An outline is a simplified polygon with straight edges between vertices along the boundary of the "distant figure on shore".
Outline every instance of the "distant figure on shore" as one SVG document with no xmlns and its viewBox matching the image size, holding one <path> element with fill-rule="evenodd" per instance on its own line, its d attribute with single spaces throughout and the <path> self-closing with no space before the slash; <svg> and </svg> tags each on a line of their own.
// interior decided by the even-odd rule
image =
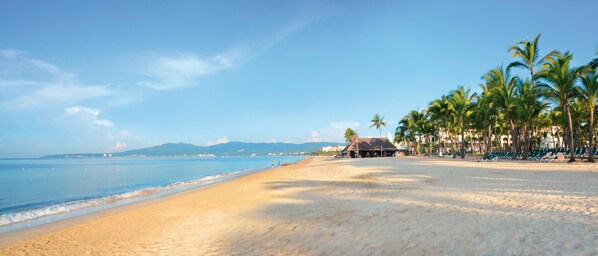
<svg viewBox="0 0 598 256">
<path fill-rule="evenodd" d="M 274 162 L 271 163 L 271 168 L 274 168 Z"/>
<path fill-rule="evenodd" d="M 282 166 L 281 165 L 279 160 L 278 163 L 278 167 Z"/>
</svg>

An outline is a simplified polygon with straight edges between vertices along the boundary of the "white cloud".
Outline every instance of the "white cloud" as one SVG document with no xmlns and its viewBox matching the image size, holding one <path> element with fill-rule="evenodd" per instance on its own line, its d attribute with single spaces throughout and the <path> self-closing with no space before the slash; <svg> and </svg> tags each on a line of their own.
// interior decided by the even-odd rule
<svg viewBox="0 0 598 256">
<path fill-rule="evenodd" d="M 77 116 L 86 121 L 88 121 L 97 126 L 109 128 L 111 128 L 115 127 L 115 125 L 112 121 L 105 119 L 99 119 L 99 117 L 100 111 L 97 109 L 78 106 L 75 107 L 67 108 L 65 108 L 65 111 L 68 116 L 69 115 L 73 116 Z"/>
<path fill-rule="evenodd" d="M 18 58 L 24 55 L 25 53 L 21 51 L 14 49 L 3 49 L 1 50 L 0 51 L 0 57 L 6 58 L 9 59 L 13 59 Z"/>
<path fill-rule="evenodd" d="M 254 44 L 244 45 L 244 47 L 234 47 L 216 55 L 206 57 L 191 53 L 168 56 L 151 57 L 147 65 L 142 73 L 150 79 L 139 82 L 139 84 L 157 90 L 168 90 L 178 88 L 189 87 L 198 85 L 200 78 L 233 68 L 244 58 L 250 58 L 260 54 L 266 51 L 281 41 L 300 30 L 312 22 L 314 19 L 300 19 L 291 23 L 280 31 L 265 39 Z"/>
<path fill-rule="evenodd" d="M 98 126 L 102 126 L 104 127 L 111 128 L 115 126 L 113 122 L 109 120 L 101 119 L 97 119 L 99 120 L 94 120 L 93 123 L 94 124 Z"/>
<path fill-rule="evenodd" d="M 311 136 L 304 141 L 306 142 L 337 142 L 344 141 L 344 133 L 347 128 L 351 128 L 356 130 L 362 126 L 359 122 L 349 121 L 339 121 L 335 122 L 330 122 L 328 127 L 323 128 L 319 129 L 311 129 Z"/>
<path fill-rule="evenodd" d="M 207 146 L 211 146 L 215 145 L 220 144 L 228 143 L 229 141 L 227 137 L 224 137 L 220 138 L 214 141 L 207 142 L 206 145 Z"/>
<path fill-rule="evenodd" d="M 311 137 L 305 140 L 305 142 L 322 142 L 323 140 L 319 132 L 313 129 L 311 131 Z"/>
<path fill-rule="evenodd" d="M 88 116 L 92 116 L 96 117 L 99 115 L 100 111 L 96 109 L 78 106 L 75 107 L 67 108 L 66 107 L 65 112 L 70 115 L 80 114 Z"/>
<path fill-rule="evenodd" d="M 144 73 L 151 80 L 143 81 L 139 84 L 158 90 L 166 90 L 197 85 L 201 77 L 232 68 L 242 55 L 240 49 L 233 49 L 213 56 L 204 58 L 194 54 L 185 54 L 174 56 L 163 56 L 151 59 Z"/>
<path fill-rule="evenodd" d="M 45 61 L 37 59 L 29 58 L 25 52 L 13 49 L 0 50 L 0 64 L 4 69 L 0 74 L 0 102 L 4 107 L 14 109 L 39 107 L 47 105 L 51 103 L 74 104 L 86 100 L 110 95 L 115 92 L 106 86 L 89 86 L 79 83 L 75 74 L 66 71 L 55 65 Z"/>
<path fill-rule="evenodd" d="M 121 141 L 117 141 L 115 145 L 111 146 L 108 147 L 108 151 L 119 151 L 124 149 L 128 146 L 127 145 L 126 143 Z"/>
<path fill-rule="evenodd" d="M 274 138 L 270 139 L 262 142 L 267 143 L 290 143 L 290 141 L 286 140 L 278 140 Z"/>
</svg>

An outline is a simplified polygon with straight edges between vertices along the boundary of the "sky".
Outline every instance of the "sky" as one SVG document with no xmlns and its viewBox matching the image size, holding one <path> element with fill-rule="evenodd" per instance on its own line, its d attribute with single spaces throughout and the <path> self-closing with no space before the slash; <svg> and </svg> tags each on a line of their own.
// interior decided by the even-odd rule
<svg viewBox="0 0 598 256">
<path fill-rule="evenodd" d="M 383 134 L 393 133 L 398 121 L 411 109 L 424 108 L 434 99 L 461 85 L 477 89 L 483 75 L 492 68 L 514 61 L 506 49 L 520 41 L 533 38 L 541 32 L 540 53 L 545 55 L 552 50 L 571 51 L 574 55 L 572 66 L 583 65 L 593 58 L 598 44 L 598 30 L 595 15 L 598 5 L 596 0 L 563 1 L 154 1 L 0 1 L 0 157 L 35 157 L 53 153 L 114 152 L 173 142 L 209 145 L 230 141 L 299 143 L 318 141 L 343 142 L 343 131 L 348 127 L 356 129 L 361 136 L 378 136 L 378 131 L 370 127 L 372 117 L 378 112 L 389 124 L 381 130 Z"/>
</svg>

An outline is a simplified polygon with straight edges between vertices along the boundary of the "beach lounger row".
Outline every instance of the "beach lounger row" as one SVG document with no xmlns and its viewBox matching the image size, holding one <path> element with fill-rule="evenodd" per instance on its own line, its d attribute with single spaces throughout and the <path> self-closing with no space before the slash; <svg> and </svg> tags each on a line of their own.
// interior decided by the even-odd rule
<svg viewBox="0 0 598 256">
<path fill-rule="evenodd" d="M 564 159 L 569 157 L 571 152 L 563 147 L 558 148 L 534 150 L 529 152 L 528 159 L 533 161 L 550 162 L 555 160 L 560 161 L 564 161 Z M 479 158 L 478 161 L 481 162 L 495 161 L 499 159 L 512 159 L 513 154 L 509 151 L 502 151 L 498 152 L 493 152 L 489 154 L 487 158 Z M 586 147 L 579 147 L 574 149 L 573 153 L 575 158 L 587 158 L 589 149 Z M 516 159 L 522 159 L 524 153 L 520 152 L 516 152 Z M 592 151 L 594 155 L 598 155 L 598 147 L 592 147 Z"/>
</svg>

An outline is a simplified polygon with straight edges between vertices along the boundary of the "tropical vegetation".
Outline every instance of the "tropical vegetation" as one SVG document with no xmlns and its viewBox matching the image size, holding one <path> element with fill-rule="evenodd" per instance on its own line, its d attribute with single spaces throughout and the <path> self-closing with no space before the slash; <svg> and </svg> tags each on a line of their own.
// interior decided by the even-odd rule
<svg viewBox="0 0 598 256">
<path fill-rule="evenodd" d="M 424 154 L 428 155 L 446 153 L 465 157 L 466 152 L 482 154 L 487 157 L 493 151 L 509 151 L 512 159 L 528 159 L 532 150 L 556 147 L 569 150 L 569 161 L 575 161 L 574 148 L 592 148 L 596 143 L 595 126 L 598 91 L 597 59 L 589 60 L 587 64 L 580 67 L 572 67 L 573 54 L 567 51 L 563 52 L 555 50 L 545 55 L 540 54 L 540 34 L 531 41 L 526 40 L 518 42 L 506 50 L 511 53 L 514 60 L 506 68 L 501 65 L 491 69 L 483 76 L 478 92 L 472 92 L 470 87 L 460 86 L 431 101 L 426 108 L 409 111 L 399 122 L 395 132 L 395 142 L 414 148 L 415 154 Z M 593 150 L 587 150 L 587 161 L 594 161 Z"/>
<path fill-rule="evenodd" d="M 386 127 L 386 122 L 384 121 L 384 117 L 379 115 L 380 114 L 375 114 L 375 115 L 372 120 L 371 119 L 372 124 L 370 127 L 370 128 L 375 127 L 379 130 L 380 134 L 380 139 L 382 139 L 381 127 L 383 126 Z M 380 157 L 384 156 L 383 155 L 383 149 L 381 145 L 380 148 L 381 153 Z"/>
</svg>

